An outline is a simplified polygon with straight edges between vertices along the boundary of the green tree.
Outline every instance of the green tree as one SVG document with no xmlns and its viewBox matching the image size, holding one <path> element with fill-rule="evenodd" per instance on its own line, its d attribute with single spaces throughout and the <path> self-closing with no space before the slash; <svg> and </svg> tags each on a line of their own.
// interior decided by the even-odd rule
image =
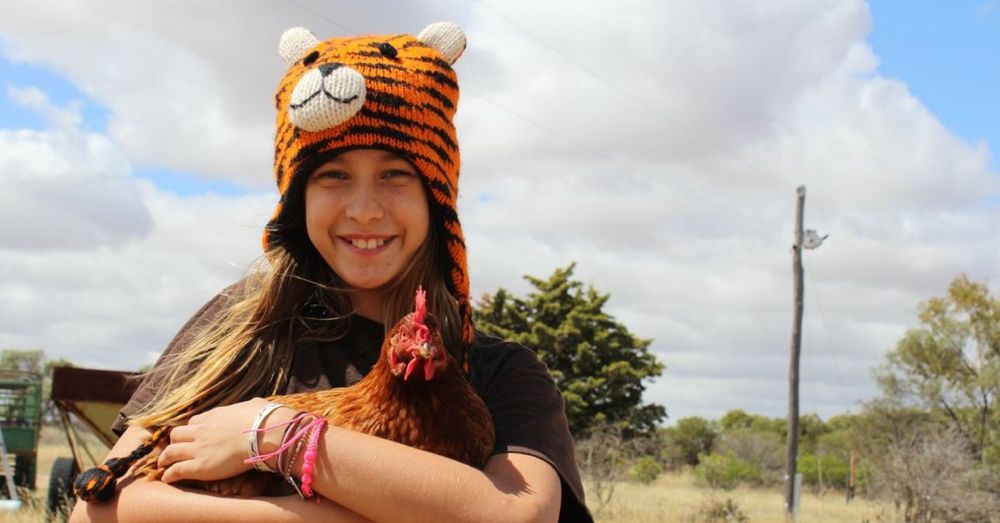
<svg viewBox="0 0 1000 523">
<path fill-rule="evenodd" d="M 894 349 L 887 354 L 887 362 L 874 373 L 882 390 L 891 401 L 918 406 L 946 419 L 949 425 L 965 437 L 977 458 L 983 461 L 1000 462 L 998 451 L 1000 424 L 997 403 L 1000 392 L 1000 297 L 991 296 L 986 282 L 974 282 L 962 275 L 952 281 L 945 296 L 932 298 L 918 306 L 919 327 L 907 331 Z"/>
<path fill-rule="evenodd" d="M 742 431 L 773 433 L 785 439 L 787 432 L 787 420 L 780 418 L 769 418 L 765 416 L 757 414 L 750 414 L 741 409 L 734 409 L 727 412 L 719 421 L 720 428 L 722 432 Z"/>
<path fill-rule="evenodd" d="M 622 324 L 603 310 L 610 296 L 572 279 L 575 264 L 558 269 L 547 279 L 524 276 L 536 289 L 523 298 L 515 297 L 502 288 L 480 299 L 475 308 L 476 326 L 485 332 L 522 344 L 535 350 L 549 369 L 564 398 L 571 431 L 578 438 L 586 436 L 593 425 L 605 422 L 620 424 L 627 435 L 652 434 L 657 423 L 666 416 L 664 407 L 656 404 L 642 404 L 644 381 L 660 375 L 665 368 L 648 349 L 651 340 L 637 338 Z"/>
<path fill-rule="evenodd" d="M 32 373 L 41 375 L 45 370 L 43 362 L 45 358 L 44 351 L 38 350 L 4 349 L 0 354 L 0 369 L 15 371 Z"/>
<path fill-rule="evenodd" d="M 44 351 L 39 350 L 4 349 L 0 353 L 0 370 L 23 372 L 34 374 L 42 380 L 42 420 L 46 423 L 51 423 L 56 419 L 54 405 L 50 398 L 52 385 L 52 368 L 56 366 L 76 366 L 64 357 L 52 360 L 46 358 Z"/>
<path fill-rule="evenodd" d="M 663 434 L 668 446 L 673 447 L 675 453 L 679 455 L 684 464 L 693 466 L 698 464 L 701 455 L 707 455 L 711 453 L 719 436 L 719 432 L 716 423 L 696 416 L 679 419 L 675 426 L 664 429 Z"/>
</svg>

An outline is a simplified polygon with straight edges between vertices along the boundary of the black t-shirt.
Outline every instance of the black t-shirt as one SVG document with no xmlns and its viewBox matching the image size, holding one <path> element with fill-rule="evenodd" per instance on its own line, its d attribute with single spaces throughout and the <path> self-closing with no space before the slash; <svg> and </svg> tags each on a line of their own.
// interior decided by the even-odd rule
<svg viewBox="0 0 1000 523">
<path fill-rule="evenodd" d="M 494 453 L 524 453 L 540 458 L 554 467 L 563 482 L 560 521 L 593 521 L 584 504 L 584 494 L 574 456 L 573 441 L 568 428 L 562 397 L 547 369 L 534 352 L 519 344 L 508 342 L 477 332 L 470 355 L 470 381 L 489 409 L 495 425 L 496 439 Z M 347 334 L 341 339 L 330 343 L 304 342 L 297 348 L 293 360 L 290 379 L 285 392 L 289 394 L 352 385 L 362 378 L 372 367 L 378 358 L 385 331 L 383 324 L 354 315 Z M 184 349 L 198 332 L 217 318 L 229 303 L 230 288 L 214 297 L 192 317 L 170 343 L 158 362 L 157 367 L 168 357 Z M 155 371 L 143 382 L 120 414 L 112 429 L 119 434 L 124 433 L 128 417 L 135 414 L 152 399 L 158 387 Z"/>
</svg>

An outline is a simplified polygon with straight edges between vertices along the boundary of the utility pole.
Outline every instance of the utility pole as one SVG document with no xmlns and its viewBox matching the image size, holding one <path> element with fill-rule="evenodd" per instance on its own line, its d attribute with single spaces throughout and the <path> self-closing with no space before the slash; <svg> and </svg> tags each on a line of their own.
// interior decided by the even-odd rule
<svg viewBox="0 0 1000 523">
<path fill-rule="evenodd" d="M 786 488 L 785 505 L 787 514 L 797 521 L 798 515 L 796 488 L 797 460 L 799 432 L 799 368 L 801 345 L 801 333 L 804 297 L 803 271 L 801 258 L 803 245 L 803 221 L 805 194 L 805 186 L 798 186 L 797 191 L 797 198 L 795 232 L 795 242 L 793 246 L 793 270 L 794 316 L 792 328 L 791 351 L 789 374 L 789 399 L 786 468 Z"/>
</svg>

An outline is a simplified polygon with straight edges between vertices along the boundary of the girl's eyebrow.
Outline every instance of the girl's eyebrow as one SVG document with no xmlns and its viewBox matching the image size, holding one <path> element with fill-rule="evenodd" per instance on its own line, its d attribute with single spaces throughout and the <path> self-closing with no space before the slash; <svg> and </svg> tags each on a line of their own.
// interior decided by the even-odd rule
<svg viewBox="0 0 1000 523">
<path fill-rule="evenodd" d="M 384 161 L 399 160 L 406 161 L 397 154 L 389 151 L 381 150 L 379 152 L 379 160 Z"/>
</svg>

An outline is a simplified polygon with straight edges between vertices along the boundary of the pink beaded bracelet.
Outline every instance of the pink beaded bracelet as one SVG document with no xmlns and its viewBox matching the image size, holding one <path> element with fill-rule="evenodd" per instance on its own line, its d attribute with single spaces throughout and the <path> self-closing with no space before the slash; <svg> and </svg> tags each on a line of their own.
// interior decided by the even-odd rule
<svg viewBox="0 0 1000 523">
<path fill-rule="evenodd" d="M 293 424 L 297 424 L 307 417 L 315 417 L 290 437 L 283 437 L 283 443 L 273 452 L 248 458 L 245 462 L 250 463 L 262 461 L 275 456 L 279 456 L 308 434 L 308 440 L 303 460 L 301 479 L 301 487 L 295 484 L 289 473 L 286 477 L 303 498 L 313 497 L 314 492 L 311 486 L 314 472 L 319 440 L 321 433 L 327 422 L 323 417 L 303 413 L 286 422 L 261 429 L 249 429 L 245 432 L 256 432 L 269 430 L 274 428 Z M 288 465 L 290 471 L 292 464 L 291 460 Z"/>
<path fill-rule="evenodd" d="M 301 472 L 301 489 L 304 497 L 308 498 L 313 496 L 312 482 L 319 439 L 322 431 L 326 424 L 325 418 L 318 418 L 311 425 L 313 426 L 303 457 L 303 463 Z"/>
</svg>

